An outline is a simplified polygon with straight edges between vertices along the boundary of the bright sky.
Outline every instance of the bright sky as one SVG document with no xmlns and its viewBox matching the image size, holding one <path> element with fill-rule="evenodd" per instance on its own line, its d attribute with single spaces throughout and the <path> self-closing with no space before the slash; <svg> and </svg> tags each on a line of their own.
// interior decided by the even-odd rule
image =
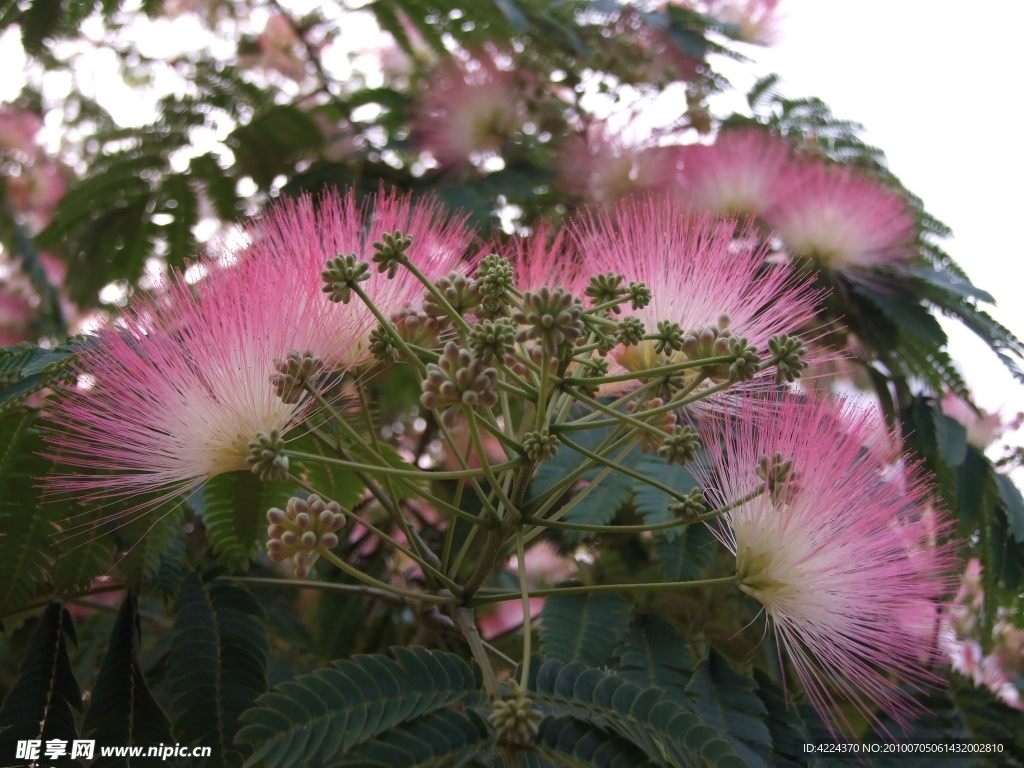
<svg viewBox="0 0 1024 768">
<path fill-rule="evenodd" d="M 998 302 L 991 314 L 1018 335 L 1024 335 L 1024 297 L 1016 295 L 1024 286 L 1024 252 L 1012 232 L 1024 205 L 1021 182 L 1024 177 L 1024 152 L 1016 128 L 1024 119 L 1024 104 L 1019 97 L 1020 50 L 1019 32 L 1024 26 L 1024 2 L 986 2 L 971 6 L 949 0 L 859 0 L 853 3 L 816 0 L 781 0 L 780 40 L 772 49 L 749 48 L 757 67 L 720 62 L 719 67 L 742 93 L 759 74 L 776 72 L 783 77 L 782 91 L 788 96 L 818 96 L 831 106 L 837 116 L 857 120 L 866 126 L 866 141 L 885 150 L 890 166 L 907 187 L 923 198 L 929 211 L 953 229 L 954 237 L 943 245 L 979 286 L 989 291 Z M 988 347 L 954 321 L 942 320 L 950 339 L 950 353 L 959 363 L 981 406 L 991 410 L 1004 405 L 1008 414 L 1024 410 L 1024 385 L 1016 383 Z M 1024 436 L 1018 435 L 1008 441 L 1014 445 L 1024 444 Z"/>
<path fill-rule="evenodd" d="M 715 65 L 737 86 L 737 100 L 757 76 L 776 71 L 783 77 L 782 90 L 788 96 L 820 96 L 838 116 L 858 120 L 866 126 L 866 141 L 884 149 L 894 172 L 923 199 L 931 212 L 954 229 L 955 238 L 944 245 L 978 285 L 994 295 L 998 304 L 992 314 L 1012 330 L 1024 335 L 1024 300 L 1014 294 L 1024 285 L 1021 246 L 1009 234 L 1023 203 L 1020 180 L 1024 175 L 1024 151 L 1005 126 L 1021 125 L 1024 110 L 1014 77 L 1020 68 L 1017 54 L 1019 29 L 1024 28 L 1024 2 L 989 2 L 970 8 L 951 0 L 857 0 L 853 2 L 783 0 L 778 44 L 771 48 L 747 47 L 746 52 L 757 61 L 753 66 L 720 59 Z M 981 406 L 991 409 L 1002 407 L 1011 413 L 1024 409 L 1024 385 L 1017 384 L 988 348 L 955 322 L 944 320 L 953 357 L 960 362 Z M 79 82 L 85 91 L 95 93 L 122 124 L 139 124 L 149 117 L 146 100 L 120 83 L 113 55 L 98 53 L 89 82 Z M 13 28 L 0 39 L 0 72 L 20 72 L 25 62 Z M 0 101 L 16 96 L 21 77 L 2 78 Z M 157 41 L 183 37 L 155 27 L 150 36 Z M 70 81 L 52 85 L 57 92 L 71 87 Z M 194 29 L 186 37 L 197 43 L 202 36 Z M 1024 444 L 1024 435 L 1009 442 Z M 175 25 L 191 23 L 180 18 Z"/>
</svg>

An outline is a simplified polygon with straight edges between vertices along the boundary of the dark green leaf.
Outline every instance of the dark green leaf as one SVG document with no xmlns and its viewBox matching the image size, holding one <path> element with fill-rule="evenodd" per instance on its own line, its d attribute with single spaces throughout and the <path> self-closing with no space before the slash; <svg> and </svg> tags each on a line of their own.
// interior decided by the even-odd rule
<svg viewBox="0 0 1024 768">
<path fill-rule="evenodd" d="M 241 727 L 240 717 L 266 690 L 269 645 L 266 631 L 258 620 L 264 617 L 263 610 L 253 596 L 243 588 L 218 579 L 204 585 L 194 572 L 185 576 L 174 605 L 176 616 L 168 669 L 169 692 L 174 698 L 170 708 L 175 738 L 183 744 L 213 747 L 209 759 L 193 759 L 192 765 L 239 767 L 251 751 L 245 744 L 235 746 L 235 736 Z"/>
<path fill-rule="evenodd" d="M 1024 500 L 1020 491 L 1008 477 L 997 473 L 993 473 L 997 484 L 1001 505 L 1007 520 L 1008 527 L 1017 541 L 1024 545 Z"/>
<path fill-rule="evenodd" d="M 592 667 L 606 666 L 612 661 L 614 649 L 628 625 L 628 614 L 631 608 L 630 602 L 621 595 L 614 593 L 599 593 L 587 595 L 555 595 L 547 598 L 541 616 L 541 628 L 542 650 L 545 656 L 567 662 L 580 662 Z"/>
<path fill-rule="evenodd" d="M 170 744 L 174 741 L 167 717 L 154 698 L 146 682 L 139 660 L 141 633 L 136 596 L 129 592 L 118 613 L 91 697 L 83 725 L 83 734 L 95 740 L 98 744 L 124 746 Z M 127 768 L 143 761 L 130 761 L 125 758 L 105 758 L 98 755 L 93 768 Z"/>
<path fill-rule="evenodd" d="M 238 734 L 238 742 L 257 747 L 246 764 L 273 768 L 329 761 L 391 730 L 416 719 L 469 697 L 469 704 L 479 704 L 481 682 L 465 662 L 455 655 L 414 647 L 409 649 L 395 647 L 393 651 L 397 661 L 378 655 L 369 656 L 359 655 L 276 687 L 243 715 L 246 725 Z M 363 759 L 388 747 L 369 747 L 356 753 Z M 377 745 L 392 743 L 386 735 Z"/>
<path fill-rule="evenodd" d="M 772 741 L 765 719 L 768 713 L 764 702 L 757 696 L 757 683 L 735 670 L 724 657 L 712 648 L 708 657 L 699 662 L 686 689 L 686 693 L 691 697 L 702 720 L 716 729 L 719 733 L 728 734 L 728 738 L 738 754 L 752 768 L 757 768 L 768 764 Z"/>
<path fill-rule="evenodd" d="M 693 670 L 692 654 L 689 645 L 663 616 L 652 613 L 643 613 L 636 617 L 615 652 L 618 663 L 615 672 L 630 682 L 643 687 L 656 686 L 666 691 L 666 697 L 687 707 L 685 690 Z"/>
<path fill-rule="evenodd" d="M 71 616 L 61 604 L 54 602 L 46 608 L 31 638 L 26 655 L 20 666 L 17 680 L 0 706 L 0 758 L 4 765 L 13 765 L 17 741 L 58 739 L 70 742 L 78 737 L 74 713 L 82 710 L 81 692 L 72 670 L 67 649 L 67 640 L 77 644 Z M 55 764 L 66 766 L 79 766 L 79 760 L 62 759 Z"/>
</svg>

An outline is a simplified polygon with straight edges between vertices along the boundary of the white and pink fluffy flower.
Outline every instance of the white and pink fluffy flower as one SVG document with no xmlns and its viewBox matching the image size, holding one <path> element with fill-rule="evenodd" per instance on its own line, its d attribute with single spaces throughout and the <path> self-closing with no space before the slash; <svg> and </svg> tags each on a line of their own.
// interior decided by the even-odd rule
<svg viewBox="0 0 1024 768">
<path fill-rule="evenodd" d="M 775 186 L 774 203 L 764 214 L 765 221 L 778 235 L 787 249 L 796 256 L 811 258 L 822 267 L 848 272 L 901 264 L 915 255 L 916 219 L 904 197 L 852 167 L 824 164 L 819 161 L 791 164 L 779 177 Z"/>
<path fill-rule="evenodd" d="M 876 414 L 843 401 L 789 394 L 760 401 L 749 398 L 725 417 L 704 419 L 701 435 L 706 446 L 721 446 L 698 470 L 707 497 L 715 505 L 725 505 L 763 488 L 763 493 L 732 510 L 712 526 L 720 540 L 734 554 L 742 590 L 763 604 L 781 647 L 793 665 L 811 701 L 830 727 L 837 730 L 849 725 L 839 706 L 848 701 L 876 726 L 880 723 L 878 709 L 903 725 L 914 711 L 914 701 L 906 689 L 920 689 L 938 682 L 927 668 L 942 656 L 936 644 L 936 611 L 947 589 L 954 558 L 948 549 L 932 544 L 937 525 L 944 532 L 948 526 L 927 509 L 929 489 L 901 459 L 898 438 L 886 432 Z"/>
<path fill-rule="evenodd" d="M 438 67 L 425 84 L 413 121 L 413 137 L 422 148 L 428 150 L 443 167 L 457 169 L 471 163 L 479 163 L 500 150 L 505 141 L 526 122 L 526 110 L 518 72 L 513 68 L 501 68 L 492 55 L 481 53 L 465 61 L 453 57 Z"/>
<path fill-rule="evenodd" d="M 655 333 L 660 320 L 678 323 L 685 332 L 719 325 L 727 315 L 729 330 L 763 351 L 773 334 L 796 332 L 813 318 L 818 296 L 790 265 L 765 265 L 765 248 L 759 244 L 750 229 L 738 228 L 735 220 L 721 220 L 707 215 L 693 216 L 677 202 L 648 200 L 621 204 L 610 214 L 582 216 L 572 227 L 586 268 L 593 274 L 611 272 L 624 275 L 626 280 L 646 283 L 654 298 L 645 308 L 631 312 L 642 321 L 648 334 Z M 656 353 L 652 340 L 618 350 L 616 360 L 628 371 L 647 370 L 668 359 Z"/>
<path fill-rule="evenodd" d="M 285 402 L 271 378 L 277 370 L 276 361 L 287 357 L 291 350 L 310 351 L 336 365 L 338 320 L 328 324 L 319 304 L 309 300 L 298 275 L 262 262 L 249 262 L 216 271 L 193 288 L 177 275 L 161 295 L 138 302 L 114 323 L 101 329 L 77 359 L 78 384 L 64 386 L 53 404 L 50 418 L 60 428 L 49 435 L 50 453 L 64 465 L 82 470 L 50 478 L 50 489 L 94 499 L 140 501 L 123 514 L 128 517 L 144 514 L 166 500 L 194 489 L 216 474 L 248 469 L 249 443 L 260 433 L 290 433 L 310 410 L 308 396 Z M 349 314 L 349 336 L 359 337 L 358 319 Z"/>
<path fill-rule="evenodd" d="M 465 226 L 465 216 L 450 217 L 432 198 L 413 202 L 411 196 L 381 191 L 363 204 L 357 203 L 353 194 L 327 193 L 317 201 L 308 196 L 279 203 L 251 228 L 252 243 L 241 256 L 241 260 L 259 262 L 278 274 L 296 274 L 300 290 L 310 303 L 317 305 L 335 339 L 330 357 L 342 367 L 358 366 L 370 361 L 368 335 L 378 322 L 367 306 L 355 296 L 348 304 L 334 304 L 323 294 L 321 273 L 327 261 L 340 254 L 355 253 L 359 260 L 370 261 L 375 250 L 372 242 L 397 229 L 414 240 L 408 255 L 422 273 L 432 281 L 453 271 L 469 271 L 471 264 L 464 259 L 475 234 Z M 389 319 L 406 310 L 419 311 L 426 289 L 412 274 L 402 271 L 392 280 L 371 265 L 371 277 L 359 285 L 380 312 Z"/>
<path fill-rule="evenodd" d="M 679 193 L 696 211 L 705 211 L 722 216 L 748 215 L 759 216 L 772 204 L 776 179 L 789 160 L 791 147 L 785 140 L 759 129 L 722 131 L 711 145 L 690 144 L 680 151 L 682 174 Z"/>
<path fill-rule="evenodd" d="M 581 298 L 590 276 L 586 272 L 569 234 L 565 228 L 556 228 L 546 221 L 538 225 L 533 233 L 526 237 L 515 236 L 494 250 L 507 258 L 514 271 L 516 290 L 535 292 L 542 287 L 556 288 L 560 287 Z"/>
<path fill-rule="evenodd" d="M 677 188 L 679 151 L 677 147 L 667 147 L 630 144 L 620 135 L 611 131 L 605 123 L 593 123 L 583 134 L 569 137 L 562 146 L 557 161 L 559 172 L 558 186 L 565 192 L 579 197 L 598 207 L 610 207 L 620 200 L 635 195 L 647 194 L 661 196 L 672 194 Z"/>
<path fill-rule="evenodd" d="M 942 398 L 941 405 L 943 413 L 963 425 L 967 432 L 967 440 L 974 447 L 983 450 L 1007 433 L 1018 430 L 1024 423 L 1024 413 L 1019 412 L 1010 418 L 1005 418 L 1000 410 L 989 412 L 981 408 L 977 413 L 970 405 L 953 392 L 948 392 Z"/>
</svg>

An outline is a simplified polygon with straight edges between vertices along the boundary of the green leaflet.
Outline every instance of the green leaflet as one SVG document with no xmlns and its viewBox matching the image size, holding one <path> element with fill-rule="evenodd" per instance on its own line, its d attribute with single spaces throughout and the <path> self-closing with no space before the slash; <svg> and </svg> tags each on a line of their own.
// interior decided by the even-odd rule
<svg viewBox="0 0 1024 768">
<path fill-rule="evenodd" d="M 796 768 L 803 765 L 806 757 L 802 750 L 803 746 L 809 739 L 807 731 L 795 704 L 787 699 L 785 693 L 779 685 L 761 670 L 754 670 L 754 677 L 758 695 L 767 711 L 765 722 L 771 737 L 772 750 L 767 763 L 775 768 Z"/>
<path fill-rule="evenodd" d="M 103 745 L 151 745 L 174 742 L 169 721 L 150 691 L 143 674 L 139 660 L 141 633 L 137 599 L 133 593 L 129 592 L 118 613 L 91 697 L 83 725 L 83 734 Z M 126 759 L 104 758 L 97 755 L 98 759 L 92 765 L 96 768 L 128 768 L 129 763 Z"/>
<path fill-rule="evenodd" d="M 33 478 L 44 469 L 45 462 L 34 454 L 43 447 L 35 427 L 36 415 L 33 411 L 23 411 L 0 421 L 0 529 L 5 535 L 0 537 L 0 612 L 10 612 L 35 598 L 37 585 L 50 568 L 50 537 L 54 530 L 49 520 L 36 512 L 40 505 L 39 491 Z"/>
<path fill-rule="evenodd" d="M 82 712 L 81 692 L 72 670 L 67 649 L 67 640 L 78 645 L 71 617 L 62 604 L 54 602 L 46 608 L 31 638 L 27 652 L 20 666 L 18 678 L 0 708 L 0 758 L 5 766 L 12 765 L 18 740 L 36 740 L 61 739 L 70 742 L 78 737 L 74 711 Z M 81 764 L 76 760 L 66 759 L 57 764 L 66 766 Z"/>
<path fill-rule="evenodd" d="M 543 662 L 539 654 L 532 665 L 528 687 L 538 704 L 555 716 L 568 716 L 610 732 L 633 743 L 656 765 L 677 768 L 694 765 L 714 765 L 723 768 L 740 768 L 746 764 L 736 753 L 730 744 L 692 712 L 665 698 L 665 692 L 655 687 L 642 688 L 626 681 L 623 677 L 577 663 L 566 665 L 556 659 Z"/>
<path fill-rule="evenodd" d="M 611 663 L 615 646 L 628 624 L 628 614 L 631 608 L 630 602 L 624 596 L 614 593 L 600 593 L 591 595 L 557 595 L 547 598 L 541 616 L 541 628 L 542 650 L 546 658 L 556 659 L 566 663 L 579 662 L 592 667 L 599 667 Z"/>
<path fill-rule="evenodd" d="M 386 731 L 376 738 L 358 747 L 348 756 L 334 765 L 349 768 L 368 768 L 382 766 L 389 768 L 460 768 L 478 756 L 487 756 L 493 750 L 495 734 L 481 716 L 471 709 L 462 714 L 451 709 L 441 709 Z"/>
<path fill-rule="evenodd" d="M 566 756 L 570 756 L 578 762 L 572 764 L 602 768 L 656 768 L 658 763 L 649 759 L 645 753 L 628 740 L 604 730 L 592 724 L 566 716 L 546 718 L 541 724 L 537 744 L 539 752 L 551 760 L 550 765 L 562 765 Z"/>
<path fill-rule="evenodd" d="M 683 706 L 688 706 L 685 690 L 693 671 L 692 653 L 689 645 L 662 615 L 651 613 L 642 613 L 635 618 L 615 652 L 618 663 L 616 672 L 628 681 L 642 687 L 657 686 L 665 690 L 667 698 Z"/>
<path fill-rule="evenodd" d="M 699 578 L 716 550 L 716 539 L 710 528 L 705 524 L 701 523 L 681 527 L 679 535 L 673 540 L 659 539 L 656 546 L 663 578 L 668 581 L 684 581 Z"/>
<path fill-rule="evenodd" d="M 305 765 L 315 760 L 329 761 L 404 723 L 468 698 L 470 703 L 479 703 L 476 694 L 482 686 L 479 670 L 473 670 L 456 655 L 418 648 L 394 647 L 395 660 L 381 655 L 359 655 L 282 684 L 260 697 L 258 705 L 245 712 L 242 719 L 247 725 L 238 733 L 237 741 L 257 748 L 245 764 L 277 768 Z"/>
<path fill-rule="evenodd" d="M 245 745 L 235 745 L 235 736 L 241 727 L 240 717 L 266 689 L 269 644 L 266 631 L 260 621 L 265 616 L 262 607 L 245 588 L 216 579 L 204 585 L 194 572 L 185 576 L 174 605 L 176 615 L 167 675 L 172 703 L 169 710 L 176 740 L 186 744 L 212 747 L 212 756 L 206 761 L 193 759 L 193 765 L 239 767 L 251 750 Z"/>
<path fill-rule="evenodd" d="M 266 511 L 273 506 L 283 507 L 287 501 L 291 486 L 284 482 L 263 482 L 250 471 L 240 470 L 219 475 L 208 480 L 199 493 L 193 495 L 190 501 L 197 509 L 219 561 L 230 570 L 244 569 L 257 553 L 266 531 Z"/>
<path fill-rule="evenodd" d="M 773 741 L 764 720 L 768 713 L 766 707 L 757 694 L 757 684 L 747 676 L 736 671 L 722 655 L 712 648 L 707 657 L 699 662 L 685 691 L 695 703 L 696 709 L 702 720 L 727 737 L 739 756 L 752 768 L 764 768 L 768 763 Z"/>
</svg>

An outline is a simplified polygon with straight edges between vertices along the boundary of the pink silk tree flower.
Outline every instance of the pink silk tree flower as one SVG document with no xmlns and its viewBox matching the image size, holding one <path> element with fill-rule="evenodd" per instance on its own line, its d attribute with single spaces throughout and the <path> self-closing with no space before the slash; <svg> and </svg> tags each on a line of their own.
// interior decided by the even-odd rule
<svg viewBox="0 0 1024 768">
<path fill-rule="evenodd" d="M 361 206 L 352 193 L 327 192 L 317 200 L 307 196 L 278 203 L 249 229 L 251 244 L 238 258 L 260 262 L 282 275 L 296 273 L 305 300 L 317 305 L 336 341 L 328 358 L 344 369 L 359 366 L 371 361 L 368 336 L 378 322 L 369 308 L 355 295 L 345 304 L 332 304 L 322 290 L 322 273 L 329 258 L 354 253 L 359 260 L 371 261 L 375 249 L 373 242 L 396 230 L 413 238 L 408 252 L 410 259 L 431 282 L 454 271 L 469 272 L 472 264 L 464 257 L 476 234 L 466 227 L 465 216 L 448 217 L 442 207 L 430 198 L 413 202 L 411 196 L 381 191 Z M 370 277 L 359 285 L 383 316 L 396 322 L 421 310 L 426 288 L 411 274 L 402 270 L 391 280 L 372 263 Z"/>
<path fill-rule="evenodd" d="M 518 72 L 513 68 L 503 70 L 489 53 L 482 52 L 465 61 L 453 57 L 440 65 L 427 80 L 413 119 L 413 140 L 432 154 L 443 168 L 457 169 L 472 163 L 478 163 L 501 148 L 504 143 L 526 121 L 526 111 Z"/>
<path fill-rule="evenodd" d="M 672 194 L 677 188 L 678 166 L 678 148 L 639 144 L 633 145 L 614 132 L 603 121 L 590 124 L 582 134 L 569 137 L 562 145 L 556 162 L 559 172 L 557 186 L 569 194 L 575 195 L 597 207 L 610 207 L 620 200 L 631 196 L 645 194 L 660 196 Z"/>
<path fill-rule="evenodd" d="M 949 525 L 929 509 L 930 488 L 901 456 L 898 438 L 887 432 L 877 414 L 846 401 L 792 393 L 759 399 L 749 396 L 730 413 L 702 419 L 701 432 L 705 446 L 718 446 L 696 471 L 712 506 L 748 499 L 710 525 L 722 543 L 735 555 L 741 590 L 762 603 L 781 647 L 794 667 L 812 703 L 833 732 L 850 727 L 839 706 L 848 702 L 878 727 L 880 710 L 904 726 L 914 712 L 914 700 L 901 685 L 920 690 L 941 682 L 927 670 L 943 656 L 937 644 L 936 608 L 950 587 L 955 558 L 948 547 L 934 544 L 936 533 L 948 533 Z"/>
<path fill-rule="evenodd" d="M 195 490 L 215 474 L 248 469 L 252 446 L 263 433 L 275 443 L 297 428 L 313 404 L 301 387 L 304 380 L 318 387 L 318 361 L 310 360 L 311 370 L 300 371 L 306 357 L 327 356 L 340 342 L 337 324 L 328 325 L 317 303 L 309 300 L 298 280 L 284 272 L 274 275 L 257 263 L 244 263 L 219 270 L 193 287 L 177 275 L 160 296 L 141 300 L 95 334 L 94 344 L 83 348 L 77 363 L 78 382 L 61 387 L 49 410 L 55 428 L 49 435 L 49 455 L 68 466 L 82 470 L 49 478 L 50 490 L 91 499 L 138 502 L 120 516 L 140 517 L 174 496 Z M 350 336 L 361 330 L 353 324 Z"/>
<path fill-rule="evenodd" d="M 719 21 L 734 26 L 738 39 L 748 43 L 762 45 L 769 45 L 775 42 L 778 36 L 778 26 L 777 7 L 780 0 L 702 0 L 697 5 L 697 9 Z"/>
<path fill-rule="evenodd" d="M 792 163 L 779 177 L 775 186 L 774 203 L 764 214 L 765 221 L 778 235 L 787 249 L 796 256 L 809 258 L 822 267 L 847 273 L 887 266 L 897 266 L 916 255 L 916 219 L 905 198 L 876 180 L 849 166 L 829 165 L 819 162 Z"/>
<path fill-rule="evenodd" d="M 535 292 L 542 287 L 556 288 L 560 287 L 572 293 L 574 297 L 581 298 L 589 279 L 566 228 L 556 228 L 548 222 L 541 222 L 533 233 L 526 237 L 514 236 L 506 243 L 494 250 L 507 258 L 513 268 L 516 287 L 520 292 Z"/>
<path fill-rule="evenodd" d="M 720 216 L 761 215 L 772 203 L 776 178 L 789 161 L 791 148 L 785 140 L 760 129 L 722 131 L 711 145 L 691 144 L 681 149 L 682 174 L 679 193 L 696 211 L 706 211 Z"/>
<path fill-rule="evenodd" d="M 777 333 L 794 333 L 813 318 L 818 296 L 805 277 L 800 277 L 791 265 L 765 265 L 766 251 L 748 227 L 738 227 L 735 219 L 720 220 L 708 215 L 690 216 L 688 210 L 676 201 L 645 200 L 622 203 L 612 213 L 582 216 L 571 225 L 586 267 L 591 274 L 610 272 L 624 275 L 626 281 L 643 281 L 654 296 L 648 305 L 638 310 L 622 309 L 642 321 L 646 334 L 655 334 L 661 322 L 679 323 L 684 333 L 706 330 L 717 339 L 721 334 L 742 336 L 765 356 L 768 340 Z M 669 362 L 684 362 L 683 352 L 659 353 L 654 341 L 646 340 L 631 346 L 620 346 L 612 354 L 625 370 L 636 372 Z"/>
</svg>

